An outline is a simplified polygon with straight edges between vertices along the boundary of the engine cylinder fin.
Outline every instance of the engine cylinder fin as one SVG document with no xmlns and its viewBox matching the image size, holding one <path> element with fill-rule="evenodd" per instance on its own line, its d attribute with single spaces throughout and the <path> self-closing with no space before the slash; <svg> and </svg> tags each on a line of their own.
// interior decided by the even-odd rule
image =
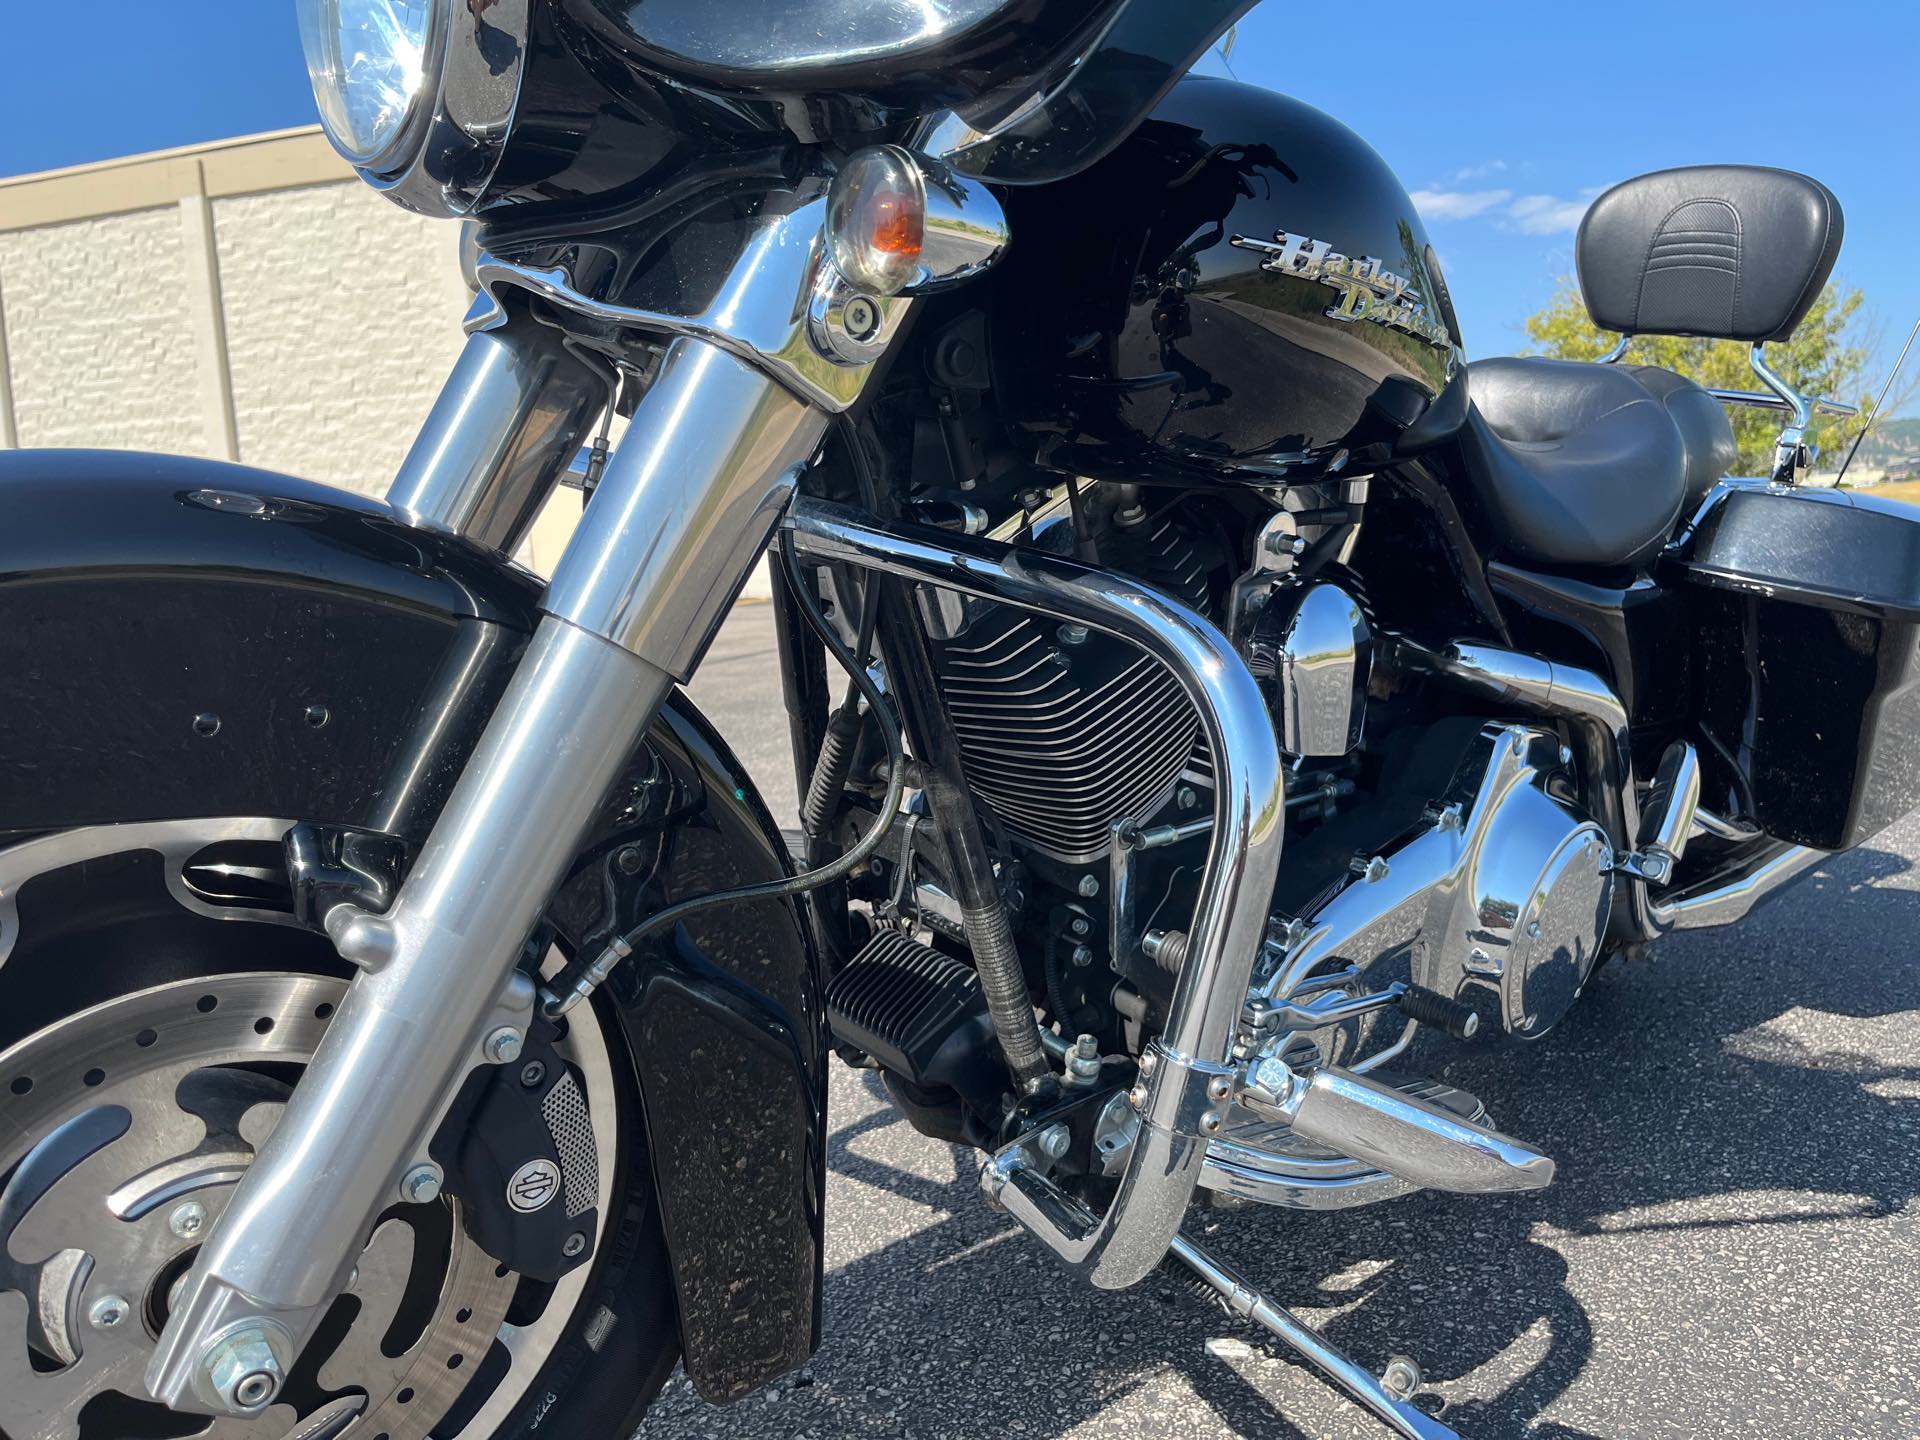
<svg viewBox="0 0 1920 1440">
<path fill-rule="evenodd" d="M 1150 813 L 1166 801 L 1197 747 L 1204 752 L 1197 718 L 1174 677 L 1150 659 L 1105 636 L 1091 635 L 1069 647 L 1056 645 L 1048 622 L 1009 610 L 982 616 L 963 638 L 944 644 L 939 659 L 940 683 L 969 785 L 1017 840 L 1061 862 L 1085 863 L 1106 853 L 1114 820 Z"/>
</svg>

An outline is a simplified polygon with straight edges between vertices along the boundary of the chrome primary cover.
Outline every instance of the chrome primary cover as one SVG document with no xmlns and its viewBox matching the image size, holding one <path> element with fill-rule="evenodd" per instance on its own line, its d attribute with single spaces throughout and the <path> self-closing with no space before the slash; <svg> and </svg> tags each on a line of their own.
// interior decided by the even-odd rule
<svg viewBox="0 0 1920 1440">
<path fill-rule="evenodd" d="M 1557 736 L 1521 725 L 1488 725 L 1477 738 L 1447 794 L 1430 807 L 1427 825 L 1395 849 L 1357 862 L 1354 879 L 1264 955 L 1256 973 L 1254 995 L 1281 1001 L 1308 976 L 1334 962 L 1358 966 L 1362 973 L 1389 960 L 1407 965 L 1406 979 L 1443 995 L 1470 1000 L 1475 989 L 1497 996 L 1499 1020 L 1510 1034 L 1527 1039 L 1542 1035 L 1565 1014 L 1598 957 L 1611 906 L 1613 852 L 1600 825 L 1577 813 L 1554 793 L 1568 761 Z"/>
</svg>

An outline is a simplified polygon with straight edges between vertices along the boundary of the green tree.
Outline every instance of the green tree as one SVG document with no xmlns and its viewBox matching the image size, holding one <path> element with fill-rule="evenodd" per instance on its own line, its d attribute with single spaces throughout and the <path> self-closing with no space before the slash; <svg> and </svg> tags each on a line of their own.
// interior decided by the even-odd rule
<svg viewBox="0 0 1920 1440">
<path fill-rule="evenodd" d="M 1808 395 L 1859 405 L 1859 419 L 1817 418 L 1811 438 L 1820 451 L 1817 470 L 1837 467 L 1872 405 L 1866 368 L 1872 339 L 1859 331 L 1863 293 L 1828 284 L 1789 340 L 1767 346 L 1768 363 L 1789 383 Z M 1708 388 L 1763 390 L 1765 385 L 1752 373 L 1745 344 L 1696 338 L 1640 336 L 1628 350 L 1623 363 L 1650 364 L 1673 370 Z M 1593 360 L 1609 352 L 1619 337 L 1594 327 L 1575 284 L 1567 280 L 1548 306 L 1525 321 L 1533 352 L 1566 359 Z M 1729 411 L 1740 453 L 1737 475 L 1766 475 L 1770 470 L 1774 444 L 1785 417 L 1781 411 L 1732 406 Z"/>
</svg>

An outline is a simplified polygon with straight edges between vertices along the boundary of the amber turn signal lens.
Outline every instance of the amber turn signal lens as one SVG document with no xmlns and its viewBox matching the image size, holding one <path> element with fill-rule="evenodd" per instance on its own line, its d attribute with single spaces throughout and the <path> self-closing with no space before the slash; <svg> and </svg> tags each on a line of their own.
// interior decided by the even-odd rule
<svg viewBox="0 0 1920 1440">
<path fill-rule="evenodd" d="M 926 230 L 926 195 L 924 178 L 912 156 L 898 147 L 880 146 L 857 151 L 834 178 L 830 191 L 827 233 L 832 259 L 843 277 L 860 290 L 883 296 L 895 295 L 919 274 Z"/>
</svg>

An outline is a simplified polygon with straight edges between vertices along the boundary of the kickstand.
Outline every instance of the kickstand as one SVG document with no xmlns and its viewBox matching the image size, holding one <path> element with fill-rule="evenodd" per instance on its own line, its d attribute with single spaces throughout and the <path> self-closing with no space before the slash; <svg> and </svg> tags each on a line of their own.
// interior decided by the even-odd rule
<svg viewBox="0 0 1920 1440">
<path fill-rule="evenodd" d="M 1171 1254 L 1214 1292 L 1233 1314 L 1254 1323 L 1297 1352 L 1397 1434 L 1411 1440 L 1460 1440 L 1457 1433 L 1393 1393 L 1386 1383 L 1361 1367 L 1293 1314 L 1268 1299 L 1181 1234 L 1173 1240 Z"/>
</svg>

